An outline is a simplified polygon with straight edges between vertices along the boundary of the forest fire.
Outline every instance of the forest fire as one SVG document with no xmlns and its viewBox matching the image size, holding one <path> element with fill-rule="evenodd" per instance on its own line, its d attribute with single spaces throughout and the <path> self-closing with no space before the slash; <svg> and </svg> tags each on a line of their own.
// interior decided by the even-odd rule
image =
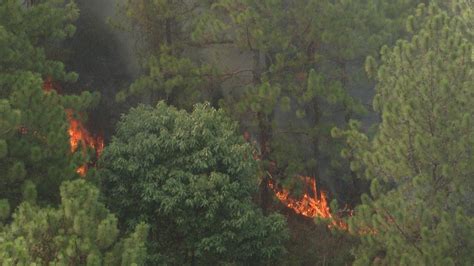
<svg viewBox="0 0 474 266">
<path fill-rule="evenodd" d="M 96 158 L 98 158 L 102 152 L 104 147 L 104 142 L 102 137 L 98 136 L 94 136 L 90 133 L 79 119 L 75 118 L 73 109 L 66 109 L 65 112 L 66 112 L 69 125 L 68 133 L 70 138 L 70 151 L 73 153 L 78 150 L 80 144 L 82 149 L 83 158 L 86 159 L 87 151 L 88 148 L 93 148 L 96 154 Z M 54 82 L 52 78 L 49 75 L 44 81 L 43 85 L 43 89 L 46 93 L 54 90 L 60 93 L 61 87 L 58 82 Z M 76 171 L 80 176 L 85 176 L 88 170 L 89 166 L 89 162 L 85 161 L 83 165 L 79 167 Z"/>
<path fill-rule="evenodd" d="M 327 195 L 325 191 L 320 190 L 318 195 L 318 191 L 315 178 L 304 176 L 298 176 L 304 183 L 306 190 L 302 197 L 300 199 L 296 199 L 291 196 L 289 191 L 276 184 L 272 177 L 268 181 L 268 186 L 275 194 L 279 201 L 292 210 L 297 214 L 311 218 L 316 218 L 316 217 L 330 220 L 329 228 L 337 228 L 343 230 L 348 230 L 348 224 L 338 217 L 338 216 L 331 213 L 327 199 Z M 247 131 L 244 131 L 243 136 L 246 141 L 253 144 L 254 147 L 258 147 L 257 142 L 252 140 L 251 134 Z M 257 149 L 253 149 L 253 157 L 256 161 L 260 161 L 261 159 L 260 151 Z M 270 164 L 274 166 L 277 164 L 273 161 Z M 352 215 L 352 210 L 349 210 L 349 215 Z M 267 172 L 270 177 L 272 176 Z"/>
<path fill-rule="evenodd" d="M 331 220 L 331 223 L 327 226 L 330 228 L 334 227 L 340 229 L 345 230 L 349 229 L 347 223 L 332 215 L 328 203 L 325 191 L 319 191 L 319 198 L 315 179 L 310 177 L 301 177 L 309 191 L 306 191 L 303 196 L 299 199 L 292 198 L 289 191 L 278 187 L 271 179 L 269 182 L 269 186 L 274 192 L 277 198 L 285 205 L 296 213 L 311 218 L 315 218 L 317 217 Z"/>
<path fill-rule="evenodd" d="M 86 157 L 87 150 L 89 147 L 94 149 L 98 158 L 102 152 L 104 147 L 104 142 L 102 137 L 96 137 L 92 136 L 89 132 L 84 126 L 80 120 L 74 118 L 74 114 L 72 110 L 66 109 L 69 125 L 68 133 L 70 137 L 70 146 L 71 152 L 76 152 L 80 145 L 81 145 L 83 156 Z M 88 164 L 86 161 L 82 166 L 78 168 L 76 172 L 82 176 L 86 175 L 88 168 Z"/>
</svg>

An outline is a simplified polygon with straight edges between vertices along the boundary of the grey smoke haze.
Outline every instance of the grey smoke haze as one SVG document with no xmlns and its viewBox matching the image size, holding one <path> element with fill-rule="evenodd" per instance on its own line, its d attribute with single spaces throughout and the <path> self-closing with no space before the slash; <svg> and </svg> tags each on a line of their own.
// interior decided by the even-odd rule
<svg viewBox="0 0 474 266">
<path fill-rule="evenodd" d="M 135 40 L 134 35 L 106 24 L 108 19 L 120 21 L 121 18 L 116 17 L 118 3 L 124 0 L 78 0 L 83 8 L 84 15 L 93 16 L 107 28 L 107 32 L 114 36 L 114 40 L 104 40 L 115 44 L 117 51 L 113 51 L 114 56 L 120 57 L 120 71 L 128 73 L 125 84 L 117 84 L 115 76 L 103 76 L 110 83 L 102 92 L 103 98 L 110 102 L 105 105 L 99 113 L 111 113 L 99 118 L 98 124 L 104 124 L 103 120 L 111 124 L 109 132 L 113 131 L 113 123 L 109 122 L 117 120 L 120 112 L 112 109 L 115 104 L 113 100 L 118 90 L 123 89 L 139 76 L 140 70 L 135 52 Z M 218 67 L 223 73 L 240 72 L 238 74 L 221 85 L 223 97 L 238 96 L 242 93 L 242 84 L 250 84 L 252 80 L 251 71 L 238 72 L 244 70 L 254 70 L 254 64 L 252 54 L 248 52 L 243 52 L 231 45 L 217 45 L 201 49 L 197 48 L 187 51 L 187 55 L 196 60 L 206 62 Z M 373 85 L 363 80 L 349 80 L 346 86 L 350 94 L 370 108 L 373 91 L 369 88 Z M 275 135 L 280 131 L 285 131 L 293 126 L 300 129 L 304 124 L 311 125 L 313 117 L 309 116 L 305 119 L 295 120 L 294 115 L 281 111 L 277 106 L 275 110 L 276 126 L 280 130 L 276 130 Z M 287 145 L 292 145 L 305 159 L 314 157 L 314 147 L 307 136 L 299 134 L 293 134 L 289 136 Z M 329 160 L 319 157 L 320 164 L 318 178 L 334 195 L 340 186 L 328 171 Z M 366 127 L 376 121 L 377 116 L 370 111 L 370 115 L 355 118 L 361 119 Z M 342 125 L 345 115 L 334 111 L 330 120 Z M 350 77 L 361 62 L 347 63 L 347 72 Z M 141 99 L 142 103 L 154 104 L 153 99 L 145 97 Z M 248 121 L 240 121 L 243 128 L 252 128 Z M 95 78 L 100 79 L 100 73 L 95 73 Z M 252 132 L 256 139 L 257 132 Z M 261 66 L 266 58 L 262 58 Z M 93 67 L 89 61 L 88 66 Z M 88 47 L 89 50 L 95 47 Z"/>
<path fill-rule="evenodd" d="M 125 68 L 126 66 L 127 71 L 131 77 L 137 77 L 139 72 L 139 67 L 137 58 L 134 52 L 134 44 L 135 44 L 133 36 L 129 33 L 115 28 L 107 22 L 110 19 L 115 19 L 120 20 L 116 17 L 117 11 L 117 5 L 123 2 L 123 0 L 84 0 L 84 5 L 88 5 L 88 12 L 91 12 L 91 15 L 96 16 L 97 18 L 108 26 L 115 37 L 119 48 L 118 54 L 122 57 L 121 59 L 126 63 Z"/>
</svg>

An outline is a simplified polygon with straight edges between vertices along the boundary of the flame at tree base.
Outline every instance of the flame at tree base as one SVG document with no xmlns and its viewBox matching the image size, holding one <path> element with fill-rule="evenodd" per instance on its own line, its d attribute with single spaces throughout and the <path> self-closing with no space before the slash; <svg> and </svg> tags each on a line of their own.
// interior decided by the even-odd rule
<svg viewBox="0 0 474 266">
<path fill-rule="evenodd" d="M 289 191 L 278 187 L 271 179 L 268 184 L 269 188 L 274 191 L 276 197 L 286 206 L 291 209 L 296 213 L 311 218 L 321 218 L 330 220 L 329 228 L 336 228 L 344 230 L 348 230 L 348 225 L 339 218 L 332 215 L 328 203 L 325 191 L 320 191 L 320 195 L 318 198 L 318 192 L 315 179 L 310 177 L 301 177 L 310 191 L 306 191 L 303 196 L 299 199 L 292 198 Z"/>
</svg>

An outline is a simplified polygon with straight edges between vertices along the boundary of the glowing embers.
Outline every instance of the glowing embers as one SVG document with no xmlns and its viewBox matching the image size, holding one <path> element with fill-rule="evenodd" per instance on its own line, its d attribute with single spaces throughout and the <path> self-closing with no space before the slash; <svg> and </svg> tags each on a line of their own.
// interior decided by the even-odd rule
<svg viewBox="0 0 474 266">
<path fill-rule="evenodd" d="M 300 177 L 305 184 L 306 188 L 306 191 L 301 198 L 297 199 L 291 197 L 289 191 L 277 186 L 271 179 L 268 184 L 274 192 L 277 198 L 285 205 L 296 213 L 307 217 L 314 218 L 318 217 L 330 220 L 329 228 L 335 227 L 340 229 L 347 230 L 348 226 L 345 222 L 331 214 L 325 191 L 319 191 L 319 197 L 315 179 L 310 177 Z"/>
<path fill-rule="evenodd" d="M 87 152 L 88 148 L 94 149 L 96 154 L 96 158 L 98 158 L 102 152 L 104 147 L 104 142 L 102 137 L 98 136 L 92 136 L 82 123 L 82 122 L 74 117 L 74 113 L 71 109 L 66 109 L 66 111 L 69 123 L 69 127 L 68 131 L 70 139 L 70 146 L 71 152 L 76 152 L 80 144 L 84 159 L 87 158 Z M 86 175 L 88 168 L 89 164 L 87 161 L 75 171 L 82 176 Z"/>
</svg>

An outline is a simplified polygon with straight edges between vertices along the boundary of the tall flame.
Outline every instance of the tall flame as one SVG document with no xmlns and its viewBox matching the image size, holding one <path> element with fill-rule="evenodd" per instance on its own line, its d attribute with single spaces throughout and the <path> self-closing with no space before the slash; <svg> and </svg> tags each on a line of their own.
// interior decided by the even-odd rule
<svg viewBox="0 0 474 266">
<path fill-rule="evenodd" d="M 79 147 L 81 145 L 83 156 L 86 159 L 87 148 L 93 148 L 95 151 L 97 159 L 102 152 L 104 148 L 104 142 L 102 137 L 98 136 L 92 136 L 80 120 L 74 117 L 74 111 L 71 109 L 65 109 L 69 123 L 69 127 L 68 132 L 70 139 L 70 150 L 73 154 Z M 61 88 L 60 84 L 54 81 L 51 76 L 47 76 L 43 83 L 43 88 L 44 92 L 48 93 L 54 90 L 55 91 L 60 92 Z M 85 161 L 76 171 L 80 176 L 85 176 L 88 170 L 89 162 Z"/>
<path fill-rule="evenodd" d="M 92 148 L 96 151 L 96 156 L 99 157 L 102 152 L 104 148 L 104 142 L 102 137 L 96 137 L 92 136 L 89 132 L 84 126 L 80 120 L 74 118 L 74 112 L 70 109 L 66 109 L 67 118 L 68 116 L 69 126 L 68 133 L 70 137 L 70 146 L 71 152 L 76 152 L 80 145 L 81 145 L 83 156 L 85 157 L 88 147 Z M 87 172 L 88 168 L 88 163 L 86 162 L 75 171 L 80 175 L 84 177 Z"/>
<path fill-rule="evenodd" d="M 333 216 L 330 210 L 327 199 L 326 192 L 321 190 L 318 198 L 318 192 L 315 179 L 310 177 L 301 177 L 307 188 L 308 188 L 301 198 L 298 199 L 292 198 L 289 191 L 279 187 L 271 180 L 269 181 L 268 185 L 274 192 L 279 201 L 281 202 L 296 213 L 311 218 L 319 217 L 320 218 L 328 219 L 332 222 L 328 225 L 330 228 L 334 227 L 345 230 L 348 230 L 348 225 L 343 221 L 337 217 Z"/>
</svg>

